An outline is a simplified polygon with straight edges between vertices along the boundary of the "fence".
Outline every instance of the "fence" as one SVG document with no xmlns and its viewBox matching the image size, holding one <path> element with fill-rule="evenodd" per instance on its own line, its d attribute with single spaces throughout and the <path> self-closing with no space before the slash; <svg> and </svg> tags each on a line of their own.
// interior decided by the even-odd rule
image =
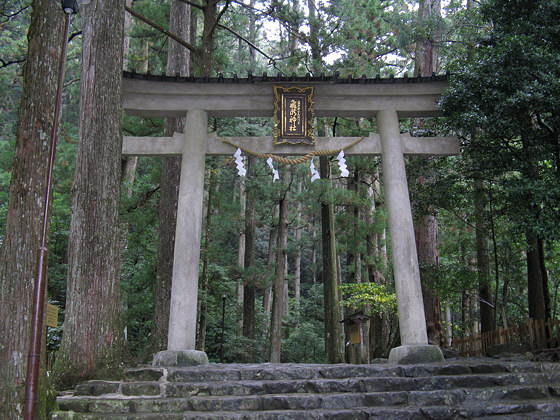
<svg viewBox="0 0 560 420">
<path fill-rule="evenodd" d="M 558 347 L 560 344 L 560 319 L 555 319 L 539 320 L 529 319 L 527 324 L 523 324 L 506 330 L 500 327 L 496 331 L 460 338 L 453 339 L 453 347 L 457 349 L 461 357 L 484 356 L 488 347 L 499 344 L 514 343 L 528 343 L 532 350 L 537 350 Z"/>
</svg>

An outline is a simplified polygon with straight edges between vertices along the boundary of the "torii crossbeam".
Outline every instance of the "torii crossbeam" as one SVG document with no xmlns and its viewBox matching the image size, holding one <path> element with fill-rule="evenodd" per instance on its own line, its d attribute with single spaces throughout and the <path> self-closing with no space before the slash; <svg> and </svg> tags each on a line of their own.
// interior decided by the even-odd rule
<svg viewBox="0 0 560 420">
<path fill-rule="evenodd" d="M 232 155 L 235 151 L 235 145 L 258 153 L 295 156 L 322 150 L 345 149 L 345 155 L 381 155 L 394 269 L 402 346 L 391 350 L 390 361 L 401 363 L 412 363 L 444 360 L 440 348 L 428 344 L 411 209 L 403 155 L 453 155 L 459 153 L 459 143 L 456 137 L 440 137 L 418 138 L 400 133 L 399 118 L 438 116 L 437 101 L 446 84 L 446 76 L 410 78 L 342 79 L 336 77 L 249 77 L 245 79 L 233 78 L 188 78 L 126 74 L 123 83 L 123 101 L 126 114 L 140 116 L 186 116 L 185 134 L 177 133 L 172 137 L 124 137 L 123 155 L 182 155 L 182 160 L 172 285 L 168 343 L 168 350 L 157 354 L 153 364 L 168 365 L 206 363 L 206 355 L 195 351 L 196 317 L 205 155 Z M 246 116 L 273 116 L 273 85 L 299 86 L 312 85 L 315 89 L 315 116 L 376 117 L 378 130 L 349 148 L 359 138 L 345 137 L 316 139 L 315 145 L 274 145 L 272 138 L 221 138 L 207 131 L 207 116 L 233 117 Z"/>
</svg>

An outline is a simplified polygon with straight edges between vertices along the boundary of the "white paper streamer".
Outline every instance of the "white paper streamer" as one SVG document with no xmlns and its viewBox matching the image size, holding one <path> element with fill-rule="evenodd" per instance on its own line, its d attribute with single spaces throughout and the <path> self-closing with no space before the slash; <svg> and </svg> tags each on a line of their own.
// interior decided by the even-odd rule
<svg viewBox="0 0 560 420">
<path fill-rule="evenodd" d="M 339 168 L 343 177 L 347 177 L 349 176 L 349 172 L 347 169 L 346 161 L 344 157 L 344 152 L 345 151 L 341 150 L 337 157 Z"/>
<path fill-rule="evenodd" d="M 274 182 L 279 179 L 279 176 L 278 171 L 274 168 L 273 163 L 272 157 L 270 157 L 267 159 L 267 163 L 270 168 L 271 168 L 273 175 L 273 182 Z"/>
<path fill-rule="evenodd" d="M 244 167 L 243 157 L 241 155 L 241 149 L 240 151 L 239 147 L 233 156 L 236 158 L 235 161 L 237 165 L 238 173 L 239 176 L 245 176 L 246 174 L 246 170 Z"/>
<path fill-rule="evenodd" d="M 310 164 L 311 178 L 311 182 L 313 182 L 318 179 L 320 179 L 320 177 L 319 173 L 315 167 L 313 159 L 310 159 Z"/>
</svg>

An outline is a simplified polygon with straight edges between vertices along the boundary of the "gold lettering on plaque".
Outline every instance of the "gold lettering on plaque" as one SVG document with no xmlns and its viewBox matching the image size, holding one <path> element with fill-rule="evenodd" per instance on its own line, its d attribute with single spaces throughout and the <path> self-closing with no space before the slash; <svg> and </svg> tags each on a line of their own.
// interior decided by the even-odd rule
<svg viewBox="0 0 560 420">
<path fill-rule="evenodd" d="M 274 135 L 274 142 L 276 145 L 283 144 L 305 144 L 314 145 L 313 124 L 314 117 L 313 106 L 313 97 L 314 87 L 288 87 L 274 86 L 274 116 L 275 120 Z"/>
</svg>

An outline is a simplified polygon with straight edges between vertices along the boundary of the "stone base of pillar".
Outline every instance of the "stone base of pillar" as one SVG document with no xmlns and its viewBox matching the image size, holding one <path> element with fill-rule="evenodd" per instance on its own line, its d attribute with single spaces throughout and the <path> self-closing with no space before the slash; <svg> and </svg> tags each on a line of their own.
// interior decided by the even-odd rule
<svg viewBox="0 0 560 420">
<path fill-rule="evenodd" d="M 205 365 L 209 363 L 208 358 L 205 352 L 196 350 L 166 350 L 156 353 L 152 365 L 155 366 L 188 366 Z"/>
<path fill-rule="evenodd" d="M 398 347 L 392 349 L 389 355 L 389 362 L 399 364 L 420 364 L 425 363 L 440 362 L 444 360 L 443 354 L 440 348 L 435 345 L 429 345 L 406 345 Z"/>
</svg>

